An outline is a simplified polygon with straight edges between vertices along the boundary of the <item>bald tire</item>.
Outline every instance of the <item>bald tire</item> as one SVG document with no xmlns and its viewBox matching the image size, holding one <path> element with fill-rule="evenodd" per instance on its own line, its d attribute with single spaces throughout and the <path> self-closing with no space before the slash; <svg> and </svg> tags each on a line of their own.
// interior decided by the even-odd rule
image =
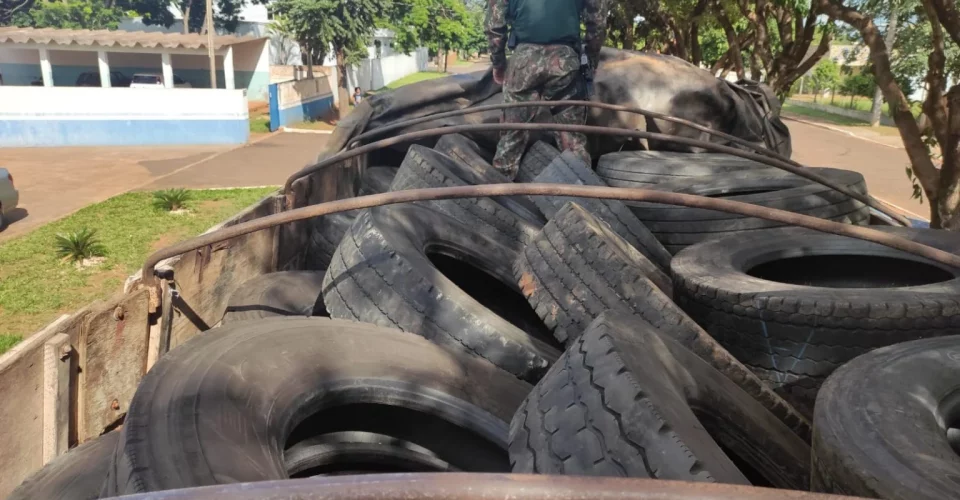
<svg viewBox="0 0 960 500">
<path fill-rule="evenodd" d="M 533 390 L 512 420 L 509 447 L 514 473 L 641 477 L 684 481 L 749 484 L 745 474 L 736 467 L 718 443 L 774 486 L 792 489 L 806 489 L 809 479 L 809 447 L 747 394 L 677 342 L 657 334 L 657 330 L 638 317 L 610 311 L 599 317 L 576 343 L 569 348 Z"/>
<path fill-rule="evenodd" d="M 605 154 L 599 158 L 596 172 L 609 186 L 628 188 L 648 188 L 659 183 L 693 177 L 708 177 L 714 175 L 768 168 L 770 167 L 760 163 L 730 155 L 717 153 L 687 153 L 663 151 L 624 151 Z"/>
<path fill-rule="evenodd" d="M 277 316 L 323 316 L 327 315 L 322 298 L 322 285 L 324 273 L 317 271 L 289 271 L 264 274 L 246 281 L 231 295 L 222 323 L 253 320 Z"/>
<path fill-rule="evenodd" d="M 400 442 L 414 442 L 459 466 L 480 471 L 501 471 L 510 466 L 505 452 L 509 418 L 529 389 L 529 385 L 479 359 L 446 351 L 418 336 L 362 323 L 321 318 L 272 318 L 220 327 L 196 336 L 164 356 L 143 378 L 130 405 L 117 452 L 106 481 L 105 496 L 234 483 L 286 479 L 290 475 L 284 466 L 285 447 L 289 441 L 337 432 L 354 431 L 388 435 Z M 377 419 L 383 412 L 394 417 Z"/>
<path fill-rule="evenodd" d="M 314 219 L 311 224 L 309 245 L 306 266 L 309 270 L 321 271 L 328 267 L 338 246 L 359 212 L 355 210 L 321 216 Z"/>
<path fill-rule="evenodd" d="M 812 490 L 822 492 L 841 493 L 865 497 L 904 500 L 929 500 L 959 497 L 957 486 L 960 476 L 960 395 L 956 384 L 960 377 L 960 336 L 950 336 L 907 342 L 878 349 L 854 359 L 838 369 L 829 377 L 818 395 L 814 418 Z"/>
<path fill-rule="evenodd" d="M 463 199 L 423 201 L 418 203 L 448 215 L 483 234 L 494 237 L 507 239 L 513 248 L 518 248 L 541 227 L 533 221 L 525 220 L 505 206 L 502 199 L 495 200 L 491 198 L 467 198 Z M 391 186 L 391 191 L 428 188 L 463 186 L 490 183 L 486 180 L 481 178 L 471 178 L 469 169 L 462 169 L 456 161 L 443 154 L 415 144 L 409 150 Z"/>
<path fill-rule="evenodd" d="M 114 431 L 101 436 L 70 450 L 65 454 L 55 459 L 30 476 L 12 492 L 8 500 L 90 500 L 100 498 L 100 492 L 105 480 L 120 437 L 120 432 Z"/>
<path fill-rule="evenodd" d="M 376 194 L 384 193 L 388 191 L 398 171 L 398 167 L 380 166 L 375 166 L 366 168 L 361 178 L 361 182 L 358 196 L 362 196 Z"/>
<path fill-rule="evenodd" d="M 695 353 L 753 397 L 765 408 L 779 418 L 801 438 L 809 441 L 810 433 L 809 421 L 748 368 L 736 359 L 671 300 L 671 296 L 650 279 L 653 266 L 594 217 L 576 204 L 570 203 L 523 249 L 513 268 L 522 292 L 528 301 L 557 339 L 569 348 L 593 321 L 607 310 L 628 312 L 636 315 Z"/>
<path fill-rule="evenodd" d="M 529 149 L 524 156 L 521 162 L 515 181 L 525 183 L 532 183 L 535 179 L 561 152 L 553 146 L 543 141 L 536 141 Z"/>
<path fill-rule="evenodd" d="M 534 197 L 534 202 L 547 217 L 551 218 L 568 202 L 575 202 L 604 222 L 617 234 L 647 257 L 661 269 L 669 269 L 671 255 L 644 224 L 636 217 L 622 201 L 611 200 L 549 196 Z M 601 179 L 578 158 L 571 153 L 565 152 L 558 156 L 534 181 L 538 183 L 582 185 L 587 186 L 606 186 Z"/>
</svg>

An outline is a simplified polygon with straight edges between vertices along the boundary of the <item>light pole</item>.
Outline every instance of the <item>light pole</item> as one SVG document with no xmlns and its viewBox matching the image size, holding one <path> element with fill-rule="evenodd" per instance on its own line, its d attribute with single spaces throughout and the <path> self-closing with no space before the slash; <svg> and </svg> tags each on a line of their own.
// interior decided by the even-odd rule
<svg viewBox="0 0 960 500">
<path fill-rule="evenodd" d="M 206 12 L 205 21 L 207 33 L 207 45 L 209 61 L 211 89 L 217 88 L 216 65 L 216 59 L 214 45 L 214 32 L 213 19 L 212 0 L 206 0 Z"/>
</svg>

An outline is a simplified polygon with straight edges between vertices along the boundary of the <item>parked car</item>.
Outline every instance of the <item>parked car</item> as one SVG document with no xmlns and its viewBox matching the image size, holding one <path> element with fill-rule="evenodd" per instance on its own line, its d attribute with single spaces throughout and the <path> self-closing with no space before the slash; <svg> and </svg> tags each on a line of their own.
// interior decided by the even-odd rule
<svg viewBox="0 0 960 500">
<path fill-rule="evenodd" d="M 76 86 L 81 87 L 101 87 L 101 81 L 100 74 L 95 72 L 84 72 L 79 75 L 76 82 Z M 131 79 L 117 71 L 111 71 L 110 73 L 111 87 L 129 87 L 131 83 Z"/>
<path fill-rule="evenodd" d="M 164 85 L 162 75 L 156 74 L 135 74 L 130 85 L 131 88 L 162 88 Z M 175 89 L 176 88 L 192 88 L 192 85 L 184 80 L 176 74 L 173 75 Z"/>
<path fill-rule="evenodd" d="M 14 185 L 12 174 L 6 169 L 0 167 L 0 230 L 3 230 L 6 224 L 5 215 L 16 208 L 19 200 L 19 194 Z"/>
</svg>

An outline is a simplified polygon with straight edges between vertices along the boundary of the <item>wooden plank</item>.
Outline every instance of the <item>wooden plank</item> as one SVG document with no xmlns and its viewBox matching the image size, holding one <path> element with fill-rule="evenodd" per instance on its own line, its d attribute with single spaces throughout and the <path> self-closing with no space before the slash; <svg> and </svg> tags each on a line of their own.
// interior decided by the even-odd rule
<svg viewBox="0 0 960 500">
<path fill-rule="evenodd" d="M 80 409 L 81 423 L 79 438 L 81 442 L 98 436 L 114 424 L 125 414 L 139 382 L 145 372 L 149 339 L 149 291 L 145 289 L 109 301 L 105 306 L 92 312 L 85 323 L 82 343 L 83 347 L 82 360 Z"/>
<path fill-rule="evenodd" d="M 25 340 L 0 357 L 0 433 L 0 498 L 4 498 L 31 473 L 42 466 L 43 458 L 40 446 L 43 424 L 43 344 L 59 332 L 72 318 L 68 316 L 63 316 L 47 327 Z"/>
<path fill-rule="evenodd" d="M 274 246 L 276 227 L 267 230 L 256 232 L 185 254 L 176 260 L 171 260 L 168 266 L 172 268 L 179 295 L 174 301 L 175 312 L 169 348 L 173 349 L 202 331 L 214 326 L 221 320 L 231 295 L 236 288 L 249 279 L 274 271 Z M 235 217 L 220 227 L 224 227 L 274 214 L 276 209 L 275 197 L 271 196 Z"/>
<path fill-rule="evenodd" d="M 43 454 L 42 458 L 44 465 L 69 450 L 70 394 L 70 378 L 71 354 L 70 339 L 68 335 L 60 333 L 55 335 L 44 344 L 43 367 L 44 386 L 43 397 L 43 425 L 42 444 Z"/>
</svg>

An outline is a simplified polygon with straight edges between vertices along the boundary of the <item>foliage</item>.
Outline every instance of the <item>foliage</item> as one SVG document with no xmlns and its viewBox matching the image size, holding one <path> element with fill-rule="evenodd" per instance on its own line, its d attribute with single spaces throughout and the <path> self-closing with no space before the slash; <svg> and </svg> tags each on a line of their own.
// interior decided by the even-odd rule
<svg viewBox="0 0 960 500">
<path fill-rule="evenodd" d="M 33 5 L 34 0 L 0 0 L 0 26 L 10 23 L 14 16 L 29 11 Z"/>
<path fill-rule="evenodd" d="M 391 28 L 397 36 L 395 44 L 402 51 L 408 53 L 420 46 L 425 46 L 433 51 L 460 50 L 466 49 L 471 37 L 471 26 L 475 26 L 477 18 L 468 11 L 462 0 L 408 0 L 404 2 L 398 2 L 389 16 Z"/>
<path fill-rule="evenodd" d="M 80 261 L 88 258 L 105 255 L 106 249 L 97 237 L 96 231 L 85 227 L 78 231 L 70 233 L 56 235 L 55 240 L 56 250 L 57 256 L 66 261 Z"/>
<path fill-rule="evenodd" d="M 873 75 L 866 71 L 849 75 L 843 79 L 839 89 L 844 95 L 855 96 L 872 97 L 874 92 L 875 82 Z"/>
<path fill-rule="evenodd" d="M 79 29 L 116 29 L 125 13 L 118 7 L 108 7 L 102 0 L 71 0 L 61 1 L 39 0 L 33 4 L 29 10 L 22 10 L 13 15 L 11 21 L 14 25 L 23 27 L 46 28 Z"/>
<path fill-rule="evenodd" d="M 186 202 L 190 200 L 191 196 L 190 192 L 182 188 L 175 188 L 155 192 L 153 204 L 157 209 L 168 211 L 180 210 L 186 207 Z"/>
<path fill-rule="evenodd" d="M 820 61 L 814 68 L 811 78 L 812 83 L 815 89 L 818 93 L 826 90 L 835 88 L 840 83 L 840 68 L 832 59 L 826 58 Z"/>
</svg>

